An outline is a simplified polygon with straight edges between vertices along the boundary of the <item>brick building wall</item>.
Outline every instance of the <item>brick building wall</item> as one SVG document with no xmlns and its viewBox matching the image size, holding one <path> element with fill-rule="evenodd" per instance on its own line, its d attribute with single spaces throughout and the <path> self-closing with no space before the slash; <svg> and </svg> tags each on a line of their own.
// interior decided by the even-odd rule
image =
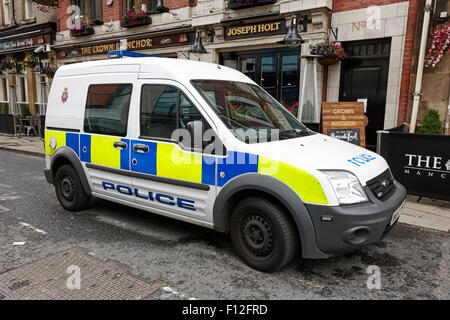
<svg viewBox="0 0 450 320">
<path fill-rule="evenodd" d="M 339 12 L 359 9 L 366 8 L 370 6 L 379 6 L 384 5 L 401 2 L 406 1 L 404 0 L 356 0 L 358 1 L 352 0 L 334 0 L 334 7 L 333 11 L 335 12 Z"/>
<path fill-rule="evenodd" d="M 105 1 L 102 1 L 103 17 L 104 22 L 117 21 L 121 19 L 122 13 L 122 0 L 118 0 L 113 2 L 111 6 L 106 5 Z M 70 15 L 66 12 L 69 5 L 70 7 L 71 1 L 70 0 L 62 0 L 59 7 L 56 8 L 56 12 L 58 32 L 68 30 L 67 21 Z M 164 0 L 164 6 L 170 9 L 176 9 L 190 6 L 192 7 L 197 5 L 198 0 Z M 146 3 L 146 0 L 135 0 L 135 7 L 138 8 L 140 7 L 142 3 Z"/>
</svg>

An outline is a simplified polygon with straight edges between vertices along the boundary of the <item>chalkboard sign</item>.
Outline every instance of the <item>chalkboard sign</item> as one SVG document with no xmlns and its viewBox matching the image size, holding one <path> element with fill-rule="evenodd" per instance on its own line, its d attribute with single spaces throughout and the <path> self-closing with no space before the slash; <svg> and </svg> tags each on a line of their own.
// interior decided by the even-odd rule
<svg viewBox="0 0 450 320">
<path fill-rule="evenodd" d="M 347 141 L 347 140 L 353 140 L 348 142 L 360 145 L 361 147 L 366 147 L 365 128 L 364 103 L 360 102 L 323 102 L 322 105 L 321 121 L 322 127 L 322 133 L 325 134 L 330 135 L 334 133 L 335 137 L 341 140 Z M 354 139 L 356 132 L 358 143 Z"/>
<path fill-rule="evenodd" d="M 361 142 L 360 129 L 356 128 L 354 129 L 328 129 L 327 134 L 327 135 L 340 140 L 360 146 Z"/>
</svg>

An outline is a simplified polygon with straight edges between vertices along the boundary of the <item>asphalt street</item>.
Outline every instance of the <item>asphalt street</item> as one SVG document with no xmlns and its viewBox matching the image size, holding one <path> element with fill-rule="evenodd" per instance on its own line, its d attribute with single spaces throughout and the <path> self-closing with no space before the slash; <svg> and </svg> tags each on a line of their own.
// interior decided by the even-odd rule
<svg viewBox="0 0 450 320">
<path fill-rule="evenodd" d="M 94 201 L 88 210 L 77 213 L 71 213 L 64 210 L 57 201 L 53 186 L 47 183 L 43 174 L 44 159 L 0 150 L 0 273 L 16 268 L 24 264 L 42 259 L 46 256 L 72 248 L 82 248 L 99 259 L 116 261 L 128 267 L 131 274 L 147 281 L 161 280 L 171 289 L 157 291 L 152 298 L 159 299 L 368 299 L 449 299 L 449 276 L 450 238 L 448 233 L 399 224 L 382 242 L 356 251 L 325 260 L 305 260 L 298 258 L 288 267 L 274 274 L 261 273 L 246 266 L 235 254 L 228 236 L 217 232 L 101 200 Z M 381 274 L 381 289 L 368 289 L 367 282 L 370 275 L 367 271 L 370 265 L 379 266 Z M 26 242 L 19 246 L 13 246 L 13 242 Z"/>
</svg>

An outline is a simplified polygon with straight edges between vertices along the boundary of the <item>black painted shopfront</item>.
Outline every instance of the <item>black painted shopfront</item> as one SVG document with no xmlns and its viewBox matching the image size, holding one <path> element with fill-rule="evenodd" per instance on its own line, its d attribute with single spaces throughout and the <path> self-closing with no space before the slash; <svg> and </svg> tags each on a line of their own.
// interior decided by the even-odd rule
<svg viewBox="0 0 450 320">
<path fill-rule="evenodd" d="M 298 103 L 299 97 L 299 92 L 300 66 L 299 61 L 300 49 L 283 48 L 277 49 L 269 49 L 250 51 L 229 52 L 221 53 L 220 58 L 220 64 L 239 70 L 250 78 L 262 87 L 287 108 L 289 109 Z"/>
</svg>

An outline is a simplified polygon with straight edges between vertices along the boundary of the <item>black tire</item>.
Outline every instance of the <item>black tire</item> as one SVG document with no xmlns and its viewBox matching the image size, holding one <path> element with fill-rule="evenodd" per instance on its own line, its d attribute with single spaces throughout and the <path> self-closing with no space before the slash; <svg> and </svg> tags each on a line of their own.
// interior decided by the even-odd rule
<svg viewBox="0 0 450 320">
<path fill-rule="evenodd" d="M 253 197 L 241 201 L 235 208 L 231 216 L 230 229 L 231 239 L 237 253 L 248 265 L 255 269 L 266 272 L 273 272 L 278 270 L 285 266 L 292 260 L 296 253 L 297 247 L 297 238 L 293 224 L 284 211 L 272 202 L 261 198 Z"/>
<path fill-rule="evenodd" d="M 82 186 L 81 182 L 77 173 L 71 165 L 65 164 L 60 167 L 57 171 L 55 177 L 55 189 L 57 197 L 60 203 L 66 210 L 71 211 L 79 211 L 84 209 L 88 206 L 90 199 L 86 194 Z"/>
</svg>

